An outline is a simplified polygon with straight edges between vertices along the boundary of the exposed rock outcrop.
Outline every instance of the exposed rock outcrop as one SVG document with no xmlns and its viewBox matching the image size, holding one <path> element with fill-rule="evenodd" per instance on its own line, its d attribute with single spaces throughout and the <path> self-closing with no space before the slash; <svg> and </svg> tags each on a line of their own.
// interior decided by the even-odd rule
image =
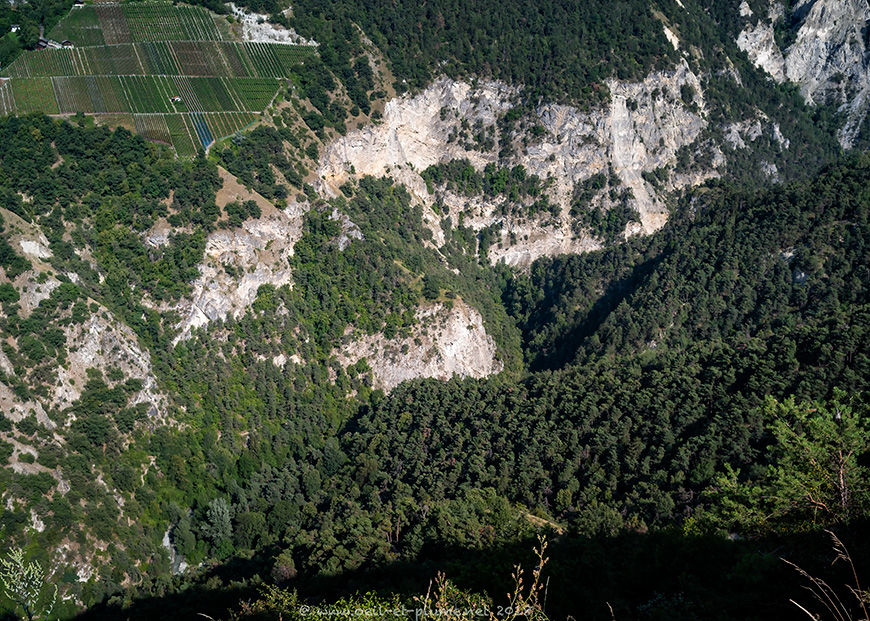
<svg viewBox="0 0 870 621">
<path fill-rule="evenodd" d="M 663 31 L 665 36 L 671 44 L 675 50 L 678 50 L 680 46 L 679 38 L 676 35 L 667 25 L 663 25 Z"/>
<path fill-rule="evenodd" d="M 42 301 L 48 298 L 54 290 L 61 284 L 59 280 L 53 276 L 48 276 L 47 273 L 35 269 L 26 271 L 15 280 L 15 284 L 19 291 L 20 298 L 19 302 L 20 308 L 20 312 L 23 317 L 29 316 L 32 311 L 37 308 Z"/>
<path fill-rule="evenodd" d="M 772 121 L 763 113 L 758 111 L 756 116 L 740 121 L 727 124 L 723 129 L 726 142 L 734 149 L 744 149 L 748 147 L 748 143 L 754 142 L 760 137 L 766 134 L 783 149 L 787 149 L 790 144 L 790 140 L 784 137 L 778 124 Z"/>
<path fill-rule="evenodd" d="M 305 209 L 303 205 L 293 203 L 284 210 L 278 210 L 273 207 L 259 219 L 246 221 L 240 228 L 218 231 L 208 236 L 203 260 L 199 267 L 199 277 L 193 282 L 193 292 L 175 308 L 184 317 L 178 326 L 181 331 L 176 341 L 188 338 L 192 329 L 216 320 L 240 316 L 255 299 L 260 286 L 266 284 L 280 286 L 291 283 L 291 272 L 288 262 L 293 253 L 293 246 L 302 234 L 302 221 Z"/>
<path fill-rule="evenodd" d="M 782 52 L 776 43 L 773 26 L 769 23 L 762 22 L 751 28 L 747 28 L 741 31 L 737 40 L 737 44 L 740 49 L 746 52 L 753 64 L 765 71 L 778 83 L 785 81 L 785 61 Z"/>
<path fill-rule="evenodd" d="M 114 319 L 106 308 L 100 307 L 98 311 L 94 313 L 83 324 L 70 324 L 65 330 L 69 355 L 69 364 L 58 368 L 58 381 L 54 393 L 52 405 L 60 409 L 68 407 L 80 397 L 82 388 L 87 382 L 87 369 L 94 368 L 105 374 L 111 369 L 117 369 L 123 372 L 125 377 L 142 380 L 142 389 L 131 398 L 130 404 L 147 403 L 152 406 L 148 412 L 151 417 L 164 415 L 167 398 L 160 390 L 153 372 L 150 355 L 147 349 L 140 347 L 137 338 L 130 328 Z"/>
<path fill-rule="evenodd" d="M 41 404 L 35 401 L 25 401 L 21 399 L 15 394 L 11 388 L 4 383 L 0 382 L 0 412 L 12 421 L 17 422 L 29 415 L 33 414 L 38 422 L 47 428 L 52 429 L 56 426 L 54 422 L 50 420 Z"/>
<path fill-rule="evenodd" d="M 347 336 L 348 341 L 335 353 L 341 365 L 347 366 L 365 358 L 372 370 L 374 387 L 389 391 L 403 381 L 416 378 L 436 378 L 445 380 L 455 375 L 462 377 L 483 377 L 502 371 L 503 365 L 496 357 L 496 346 L 491 336 L 486 333 L 480 313 L 460 299 L 455 299 L 449 307 L 443 304 L 433 304 L 421 307 L 415 312 L 416 324 L 410 337 L 389 340 L 380 335 L 355 336 L 351 331 Z"/>
<path fill-rule="evenodd" d="M 651 74 L 641 83 L 623 83 L 611 81 L 612 102 L 610 112 L 610 144 L 612 165 L 621 179 L 633 192 L 636 208 L 640 214 L 643 233 L 650 234 L 665 224 L 668 212 L 653 188 L 642 177 L 642 172 L 655 170 L 674 161 L 677 149 L 694 141 L 705 126 L 703 93 L 698 79 L 683 61 L 675 71 Z M 688 93 L 692 97 L 690 102 L 685 101 Z"/>
<path fill-rule="evenodd" d="M 642 174 L 673 162 L 677 149 L 694 141 L 706 125 L 702 85 L 684 62 L 673 70 L 653 73 L 641 83 L 610 82 L 612 101 L 607 108 L 586 113 L 570 106 L 549 104 L 539 107 L 529 122 L 545 130 L 533 138 L 522 128 L 511 135 L 513 153 L 503 165 L 523 165 L 528 171 L 551 181 L 548 194 L 561 210 L 559 217 L 520 218 L 500 215 L 500 200 L 471 202 L 472 212 L 464 223 L 478 230 L 495 225 L 500 229 L 500 238 L 489 254 L 489 259 L 523 267 L 540 256 L 569 252 L 580 252 L 598 247 L 600 242 L 579 230 L 569 212 L 576 184 L 593 175 L 612 168 L 633 193 L 632 204 L 640 214 L 641 224 L 625 233 L 651 232 L 663 226 L 668 213 L 656 190 L 643 179 Z M 415 200 L 430 206 L 435 200 L 419 173 L 430 165 L 465 158 L 478 170 L 497 160 L 502 145 L 495 129 L 500 117 L 515 105 L 520 92 L 499 82 L 483 82 L 476 86 L 443 78 L 415 96 L 406 96 L 387 102 L 382 123 L 365 127 L 333 142 L 324 152 L 318 172 L 320 188 L 326 194 L 337 195 L 338 187 L 351 177 L 388 175 L 407 186 Z M 489 131 L 493 139 L 489 149 L 460 138 L 464 128 L 470 127 Z M 444 243 L 443 231 L 430 210 L 423 210 L 437 246 Z M 687 88 L 694 95 L 691 102 L 684 101 Z"/>
<path fill-rule="evenodd" d="M 297 33 L 293 29 L 289 29 L 271 22 L 268 15 L 251 12 L 231 2 L 227 4 L 241 26 L 242 36 L 245 41 L 317 46 L 315 41 L 306 39 Z"/>
<path fill-rule="evenodd" d="M 19 313 L 26 318 L 37 307 L 41 301 L 49 297 L 54 289 L 60 285 L 60 281 L 53 275 L 50 266 L 46 261 L 52 257 L 48 240 L 38 226 L 24 220 L 17 215 L 5 209 L 0 209 L 0 215 L 9 230 L 7 238 L 11 246 L 20 250 L 21 254 L 29 261 L 32 267 L 17 276 L 13 283 L 20 296 L 18 303 L 20 308 Z"/>
<path fill-rule="evenodd" d="M 773 24 L 782 16 L 781 7 L 772 2 L 770 14 L 754 24 L 750 21 L 738 36 L 737 43 L 749 56 L 752 61 L 779 81 L 786 79 L 799 85 L 804 99 L 811 104 L 837 103 L 846 120 L 837 135 L 844 148 L 850 147 L 870 107 L 870 55 L 866 35 L 867 30 L 870 26 L 870 3 L 866 0 L 800 0 L 791 9 L 791 13 L 798 22 L 792 26 L 795 32 L 793 41 L 784 51 L 775 44 Z"/>
<path fill-rule="evenodd" d="M 88 298 L 87 303 L 92 310 L 83 322 L 63 322 L 64 346 L 67 360 L 55 367 L 46 393 L 37 392 L 27 400 L 21 399 L 7 384 L 0 384 L 0 411 L 15 422 L 32 413 L 38 422 L 51 430 L 64 421 L 50 419 L 49 411 L 66 409 L 79 398 L 88 378 L 87 369 L 95 368 L 105 374 L 110 370 L 120 370 L 126 378 L 139 379 L 143 386 L 131 399 L 131 404 L 150 403 L 149 413 L 152 417 L 164 415 L 167 398 L 158 386 L 147 349 L 140 346 L 137 338 L 131 329 L 113 315 L 107 308 Z M 13 247 L 18 247 L 31 264 L 31 268 L 19 275 L 12 283 L 19 295 L 18 314 L 26 318 L 61 285 L 61 280 L 47 261 L 52 257 L 48 240 L 37 226 L 4 209 L 1 214 L 8 229 L 8 240 Z M 25 368 L 16 370 L 5 353 L 0 352 L 0 369 L 10 378 L 24 379 Z M 6 340 L 11 347 L 16 340 Z"/>
</svg>

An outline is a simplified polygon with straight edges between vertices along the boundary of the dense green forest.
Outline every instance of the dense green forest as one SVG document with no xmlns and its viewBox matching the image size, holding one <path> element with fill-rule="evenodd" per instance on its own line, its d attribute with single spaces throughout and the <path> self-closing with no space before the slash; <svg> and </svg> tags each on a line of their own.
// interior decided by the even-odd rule
<svg viewBox="0 0 870 621">
<path fill-rule="evenodd" d="M 627 530 L 660 533 L 665 546 L 678 545 L 666 535 L 677 524 L 698 539 L 697 555 L 714 543 L 702 537 L 731 532 L 771 538 L 751 555 L 787 542 L 790 533 L 860 522 L 866 514 L 867 413 L 864 398 L 868 374 L 866 273 L 868 158 L 833 167 L 814 181 L 755 193 L 715 186 L 686 204 L 661 233 L 635 245 L 541 264 L 526 278 L 505 278 L 505 302 L 524 335 L 524 350 L 532 367 L 549 367 L 518 381 L 505 376 L 484 380 L 419 381 L 405 384 L 386 397 L 374 392 L 363 403 L 312 407 L 323 400 L 321 384 L 297 376 L 293 393 L 281 395 L 277 379 L 262 376 L 246 390 L 228 385 L 226 396 L 248 394 L 248 402 L 229 409 L 250 412 L 256 427 L 235 463 L 217 442 L 202 459 L 193 445 L 176 445 L 180 483 L 197 481 L 192 496 L 225 498 L 234 517 L 220 539 L 210 531 L 218 501 L 210 500 L 178 522 L 188 554 L 227 555 L 233 547 L 274 549 L 274 564 L 255 565 L 260 576 L 296 576 L 297 584 L 348 572 L 374 580 L 393 565 L 421 558 L 443 563 L 448 550 L 513 549 L 533 531 L 525 513 L 552 521 L 584 547 Z M 855 492 L 846 507 L 821 513 L 802 501 L 803 478 L 785 482 L 772 475 L 797 456 L 778 426 L 804 421 L 806 442 L 856 442 L 850 467 Z M 714 612 L 722 618 L 747 618 L 746 599 L 725 607 L 699 593 L 680 610 Z M 629 617 L 646 604 L 661 613 L 676 606 L 668 594 L 657 601 L 652 580 L 645 591 L 618 603 Z M 823 425 L 835 409 L 853 426 L 813 436 L 807 416 Z M 577 612 L 573 591 L 551 594 L 553 611 Z M 766 566 L 756 596 L 783 573 L 762 556 L 756 560 Z M 473 573 L 487 571 L 470 562 L 465 584 L 477 587 Z M 217 474 L 208 474 L 206 463 L 226 464 Z M 724 556 L 751 554 L 738 545 Z M 764 511 L 768 496 L 785 499 Z M 772 486 L 785 486 L 790 494 L 771 494 Z M 703 572 L 703 563 L 693 561 L 691 572 Z M 825 555 L 816 541 L 813 558 Z M 192 352 L 193 359 L 218 358 Z"/>
<path fill-rule="evenodd" d="M 645 4 L 636 2 L 592 3 L 553 2 L 465 3 L 447 1 L 422 4 L 410 3 L 383 4 L 375 2 L 352 3 L 337 0 L 328 2 L 301 2 L 294 23 L 301 31 L 319 32 L 329 19 L 356 20 L 380 48 L 387 52 L 395 70 L 411 88 L 418 88 L 428 82 L 436 65 L 446 73 L 488 75 L 510 82 L 522 83 L 544 98 L 567 94 L 570 98 L 593 102 L 601 102 L 607 93 L 606 80 L 615 75 L 622 79 L 641 79 L 652 69 L 667 66 L 677 57 Z"/>
<path fill-rule="evenodd" d="M 870 160 L 866 155 L 830 167 L 813 180 L 753 192 L 716 182 L 685 198 L 658 234 L 586 255 L 540 260 L 526 276 L 479 264 L 466 250 L 462 230 L 447 246 L 447 267 L 423 242 L 429 234 L 403 188 L 367 177 L 331 201 L 315 200 L 292 259 L 294 287 L 261 288 L 251 314 L 223 323 L 224 339 L 206 330 L 171 348 L 174 327 L 142 302 L 177 299 L 193 277 L 204 234 L 223 223 L 214 205 L 216 171 L 209 159 L 181 163 L 129 133 L 32 118 L 3 120 L 4 152 L 0 165 L 10 213 L 59 233 L 49 240 L 57 273 L 78 273 L 78 283 L 64 282 L 26 318 L 18 310 L 14 289 L 4 287 L 3 328 L 18 345 L 4 348 L 17 373 L 7 379 L 23 396 L 65 356 L 59 331 L 92 315 L 100 303 L 125 318 L 154 352 L 156 371 L 178 401 L 171 415 L 183 426 L 150 426 L 145 405 L 128 402 L 141 385 L 121 374 L 92 373 L 72 411 L 48 413 L 56 421 L 75 415 L 59 444 L 30 417 L 6 426 L 6 435 L 39 447 L 39 464 L 60 466 L 74 491 L 52 497 L 53 477 L 2 471 L 1 485 L 20 500 L 0 518 L 6 536 L 30 541 L 31 551 L 48 549 L 64 536 L 86 541 L 86 532 L 124 545 L 111 550 L 112 564 L 95 580 L 79 583 L 70 569 L 61 584 L 93 607 L 90 615 L 115 616 L 122 601 L 133 605 L 128 614 L 146 618 L 168 602 L 221 614 L 247 591 L 227 590 L 208 604 L 195 593 L 236 583 L 251 589 L 261 580 L 292 581 L 306 598 L 342 593 L 327 577 L 352 575 L 351 585 L 392 585 L 391 568 L 413 563 L 404 588 L 420 591 L 437 567 L 449 567 L 469 590 L 494 588 L 478 563 L 451 563 L 449 550 L 501 550 L 498 559 L 524 554 L 538 519 L 567 534 L 553 567 L 572 567 L 570 546 L 598 546 L 627 532 L 651 532 L 636 553 L 640 564 L 647 545 L 676 546 L 674 527 L 698 537 L 699 554 L 723 532 L 758 538 L 760 550 L 787 544 L 792 533 L 859 525 L 867 510 L 867 255 Z M 363 332 L 400 333 L 409 327 L 410 311 L 426 295 L 423 280 L 439 282 L 432 296 L 459 296 L 481 307 L 510 371 L 487 380 L 409 381 L 388 395 L 372 389 L 365 362 L 342 369 L 329 353 L 350 323 Z M 857 442 L 848 468 L 853 492 L 847 504 L 821 512 L 803 504 L 800 490 L 815 474 L 782 481 L 774 473 L 797 458 L 780 425 L 800 424 L 800 438 L 820 450 L 839 441 Z M 184 219 L 189 231 L 155 254 L 129 233 L 163 214 Z M 176 551 L 193 566 L 212 558 L 228 563 L 227 572 L 213 573 L 209 564 L 173 580 L 160 544 L 166 519 Z M 665 610 L 676 604 L 650 586 L 617 602 L 628 617 L 644 606 Z M 340 251 L 341 226 L 330 215 L 334 209 L 349 215 L 363 234 Z M 123 515 L 138 515 L 133 525 L 119 520 L 119 505 L 90 479 L 98 473 L 125 497 Z M 1 256 L 7 278 L 31 267 L 8 243 Z M 551 594 L 551 613 L 570 614 L 575 602 L 568 588 Z M 264 358 L 280 353 L 301 353 L 306 363 L 278 369 Z M 36 507 L 49 526 L 41 534 L 27 529 L 29 508 Z M 776 507 L 765 508 L 767 485 L 790 491 Z M 79 257 L 83 248 L 110 277 L 101 282 Z M 833 410 L 855 427 L 823 429 Z M 718 551 L 735 564 L 752 546 Z M 156 459 L 141 488 L 135 480 L 150 454 Z M 745 618 L 741 605 L 715 609 L 726 618 Z M 690 611 L 717 603 L 693 592 Z M 782 575 L 772 566 L 757 588 Z M 231 215 L 242 219 L 256 214 L 241 207 Z M 18 143 L 32 158 L 15 157 Z M 813 560 L 825 553 L 816 540 Z"/>
<path fill-rule="evenodd" d="M 0 400 L 26 406 L 0 418 L 0 555 L 0 579 L 27 572 L 11 550 L 48 571 L 37 605 L 45 608 L 58 588 L 51 619 L 181 618 L 302 619 L 304 606 L 419 608 L 439 571 L 450 579 L 439 600 L 446 605 L 504 606 L 516 562 L 531 571 L 542 561 L 531 550 L 547 537 L 546 594 L 525 590 L 529 619 L 801 619 L 790 598 L 822 614 L 788 559 L 832 584 L 850 615 L 861 607 L 845 587 L 854 580 L 825 529 L 841 537 L 865 586 L 870 579 L 870 306 L 870 154 L 841 152 L 833 135 L 839 119 L 831 109 L 805 107 L 795 86 L 772 84 L 732 43 L 741 26 L 736 0 L 703 9 L 697 2 L 490 3 L 298 1 L 287 14 L 272 0 L 239 3 L 318 41 L 318 53 L 296 66 L 267 120 L 187 160 L 124 129 L 104 128 L 82 114 L 59 120 L 36 115 L 0 119 Z M 656 189 L 671 175 L 709 170 L 713 144 L 725 150 L 722 177 L 667 197 L 668 223 L 654 235 L 623 238 L 626 223 L 640 219 L 611 168 L 578 183 L 568 208 L 577 225 L 606 242 L 591 253 L 540 258 L 525 271 L 490 264 L 486 255 L 497 229 L 452 225 L 444 204 L 422 205 L 395 178 L 352 177 L 329 198 L 312 174 L 323 145 L 365 118 L 378 124 L 384 98 L 372 69 L 389 69 L 397 93 L 418 91 L 439 74 L 466 79 L 495 78 L 522 88 L 515 107 L 493 126 L 509 138 L 546 101 L 592 110 L 608 104 L 610 79 L 637 80 L 685 61 L 701 77 L 707 125 L 697 141 L 679 150 L 674 166 L 643 174 Z M 349 340 L 376 335 L 418 344 L 416 309 L 461 303 L 478 310 L 504 371 L 483 379 L 414 379 L 384 393 L 367 358 L 341 365 L 337 353 Z M 304 206 L 292 252 L 278 266 L 292 274 L 292 285 L 263 284 L 246 310 L 181 333 L 180 311 L 199 277 L 209 235 L 233 236 L 273 208 Z M 487 129 L 450 139 L 492 158 L 478 170 L 465 159 L 444 160 L 419 172 L 428 189 L 499 202 L 498 217 L 559 217 L 549 194 L 553 181 L 529 173 Z M 149 371 L 138 378 L 118 367 L 79 369 L 72 403 L 53 398 L 83 334 L 111 325 L 91 359 L 124 349 Z M 0 38 L 3 65 L 69 5 L 26 3 L 0 8 L 0 24 L 22 23 L 21 32 Z M 744 150 L 727 147 L 725 125 L 763 112 L 791 140 L 789 149 L 766 133 Z M 257 200 L 219 201 L 227 170 Z M 18 618 L 23 608 L 6 590 L 0 596 L 0 619 Z M 589 211 L 590 196 L 610 189 L 617 207 Z M 246 275 L 221 256 L 214 270 L 237 283 Z M 689 54 L 675 51 L 661 25 L 673 27 Z M 84 561 L 55 564 L 60 552 L 88 551 Z M 772 184 L 759 163 L 775 162 L 782 184 Z M 445 243 L 433 244 L 432 215 L 439 220 Z"/>
</svg>

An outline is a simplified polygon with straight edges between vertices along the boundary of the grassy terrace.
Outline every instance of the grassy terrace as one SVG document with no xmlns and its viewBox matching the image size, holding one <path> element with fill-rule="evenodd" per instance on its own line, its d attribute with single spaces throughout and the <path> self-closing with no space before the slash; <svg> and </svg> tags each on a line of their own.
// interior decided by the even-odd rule
<svg viewBox="0 0 870 621">
<path fill-rule="evenodd" d="M 0 74 L 0 114 L 39 112 L 56 115 L 80 113 L 96 115 L 110 123 L 123 125 L 151 140 L 173 145 L 180 157 L 192 155 L 201 144 L 203 148 L 252 124 L 274 99 L 282 82 L 297 64 L 316 53 L 312 47 L 235 40 L 228 20 L 197 6 L 177 6 L 167 2 L 144 2 L 129 4 L 103 4 L 75 7 L 48 35 L 56 42 L 70 41 L 71 47 L 25 52 Z"/>
</svg>

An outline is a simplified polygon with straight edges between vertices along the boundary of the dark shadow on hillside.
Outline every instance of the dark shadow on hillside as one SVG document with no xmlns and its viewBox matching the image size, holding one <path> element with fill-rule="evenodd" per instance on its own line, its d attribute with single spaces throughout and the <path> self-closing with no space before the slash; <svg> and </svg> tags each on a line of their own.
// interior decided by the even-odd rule
<svg viewBox="0 0 870 621">
<path fill-rule="evenodd" d="M 789 598 L 812 606 L 812 596 L 802 588 L 802 579 L 779 559 L 788 558 L 843 592 L 850 578 L 844 564 L 831 565 L 834 556 L 827 535 L 820 533 L 746 541 L 709 537 L 685 537 L 677 533 L 628 533 L 613 537 L 563 537 L 553 540 L 548 551 L 546 607 L 551 619 L 561 621 L 571 616 L 578 620 L 602 621 L 640 619 L 695 620 L 806 619 Z M 383 567 L 330 576 L 300 577 L 285 586 L 297 589 L 302 600 L 310 604 L 327 603 L 348 594 L 376 590 L 409 596 L 424 593 L 431 579 L 441 570 L 461 588 L 495 595 L 496 604 L 512 585 L 511 574 L 516 563 L 531 570 L 535 562 L 531 551 L 536 542 L 531 540 L 477 550 L 458 547 L 430 547 L 423 551 L 418 562 L 397 562 Z M 108 620 L 203 619 L 200 612 L 216 619 L 226 618 L 226 610 L 257 596 L 257 587 L 230 586 L 231 582 L 268 574 L 268 565 L 259 559 L 233 561 L 208 571 L 199 582 L 184 591 L 137 600 L 127 609 L 103 604 L 76 617 L 86 621 Z M 870 528 L 863 524 L 839 532 L 857 564 L 859 575 L 870 577 Z"/>
<path fill-rule="evenodd" d="M 594 303 L 588 314 L 558 335 L 551 344 L 546 347 L 542 353 L 529 362 L 530 371 L 556 370 L 574 361 L 583 342 L 597 331 L 616 307 L 622 302 L 629 299 L 661 262 L 666 257 L 666 253 L 662 253 L 633 267 L 628 276 L 610 282 L 604 292 Z M 556 324 L 554 308 L 548 308 L 533 320 L 536 326 Z M 524 341 L 529 335 L 524 334 Z"/>
</svg>

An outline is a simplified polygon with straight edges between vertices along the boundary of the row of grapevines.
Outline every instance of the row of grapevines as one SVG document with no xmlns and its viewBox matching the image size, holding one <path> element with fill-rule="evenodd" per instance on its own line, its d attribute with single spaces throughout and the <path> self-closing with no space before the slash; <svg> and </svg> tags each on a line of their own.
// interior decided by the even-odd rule
<svg viewBox="0 0 870 621">
<path fill-rule="evenodd" d="M 77 46 L 93 46 L 106 44 L 94 6 L 74 6 L 68 15 L 59 22 L 49 33 L 48 38 L 59 42 L 68 40 Z"/>
<path fill-rule="evenodd" d="M 168 144 L 172 143 L 170 132 L 166 120 L 167 115 L 155 114 L 148 114 L 144 115 L 133 115 L 135 125 L 136 133 L 149 140 L 156 141 Z"/>
<path fill-rule="evenodd" d="M 10 81 L 13 96 L 17 113 L 22 114 L 31 112 L 58 113 L 57 104 L 51 82 L 51 78 L 17 78 Z"/>
<path fill-rule="evenodd" d="M 196 153 L 196 145 L 192 137 L 186 121 L 186 115 L 180 114 L 171 114 L 165 116 L 165 120 L 170 136 L 170 140 L 174 147 L 179 157 L 190 157 Z"/>
<path fill-rule="evenodd" d="M 210 12 L 199 6 L 177 6 L 161 2 L 126 3 L 123 8 L 134 41 L 152 41 L 167 40 L 190 41 L 210 41 L 219 40 L 223 37 L 217 28 Z"/>
<path fill-rule="evenodd" d="M 128 43 L 132 41 L 131 34 L 124 13 L 119 5 L 101 3 L 94 6 L 95 10 L 102 33 L 106 44 Z"/>
<path fill-rule="evenodd" d="M 15 102 L 13 96 L 10 82 L 8 80 L 0 81 L 0 115 L 4 115 L 13 114 L 15 111 Z"/>
</svg>

